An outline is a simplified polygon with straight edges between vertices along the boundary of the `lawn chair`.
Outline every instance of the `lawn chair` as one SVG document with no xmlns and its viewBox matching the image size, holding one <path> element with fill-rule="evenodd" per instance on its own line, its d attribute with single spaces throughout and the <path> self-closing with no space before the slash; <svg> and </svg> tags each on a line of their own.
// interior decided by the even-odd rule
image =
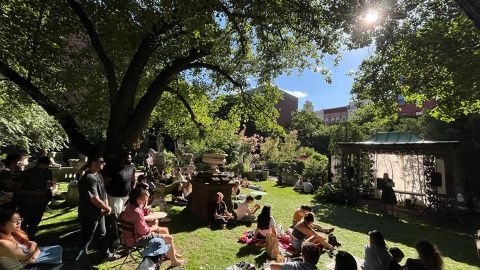
<svg viewBox="0 0 480 270">
<path fill-rule="evenodd" d="M 137 235 L 136 232 L 135 227 L 133 223 L 122 220 L 120 216 L 117 220 L 117 227 L 119 231 L 120 239 L 120 247 L 127 251 L 127 256 L 126 254 L 125 258 L 118 269 L 120 270 L 126 262 L 129 256 L 130 257 L 131 257 L 133 261 L 138 262 L 136 258 L 132 254 L 136 252 L 141 255 L 140 250 L 145 247 L 136 245 L 132 247 L 128 246 L 123 239 L 123 232 L 127 231 L 131 233 L 135 236 Z"/>
</svg>

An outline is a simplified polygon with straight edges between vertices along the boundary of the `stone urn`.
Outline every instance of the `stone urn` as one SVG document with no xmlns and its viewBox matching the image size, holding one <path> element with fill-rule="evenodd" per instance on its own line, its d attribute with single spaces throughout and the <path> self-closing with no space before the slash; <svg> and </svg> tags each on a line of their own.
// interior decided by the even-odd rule
<svg viewBox="0 0 480 270">
<path fill-rule="evenodd" d="M 68 161 L 71 166 L 75 169 L 75 172 L 78 172 L 87 162 L 87 157 L 85 155 L 81 154 L 79 155 L 79 159 L 69 159 Z"/>
<path fill-rule="evenodd" d="M 204 153 L 202 157 L 202 162 L 206 163 L 209 167 L 207 171 L 207 172 L 212 173 L 219 173 L 218 169 L 218 165 L 222 164 L 222 165 L 226 163 L 226 159 L 224 159 L 228 156 L 226 154 L 218 153 Z"/>
</svg>

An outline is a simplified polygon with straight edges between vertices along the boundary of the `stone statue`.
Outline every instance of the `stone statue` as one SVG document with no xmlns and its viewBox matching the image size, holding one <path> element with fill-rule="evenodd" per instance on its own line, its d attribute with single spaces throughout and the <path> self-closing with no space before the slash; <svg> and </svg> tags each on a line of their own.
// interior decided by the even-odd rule
<svg viewBox="0 0 480 270">
<path fill-rule="evenodd" d="M 193 165 L 193 154 L 191 153 L 185 153 L 183 149 L 182 148 L 182 141 L 181 139 L 177 139 L 175 143 L 175 154 L 177 158 L 179 164 L 177 165 L 182 166 L 189 166 Z"/>
<path fill-rule="evenodd" d="M 49 152 L 47 156 L 49 158 L 50 162 L 50 163 L 49 167 L 54 168 L 60 168 L 62 165 L 56 162 L 55 157 L 57 153 L 58 152 Z"/>
</svg>

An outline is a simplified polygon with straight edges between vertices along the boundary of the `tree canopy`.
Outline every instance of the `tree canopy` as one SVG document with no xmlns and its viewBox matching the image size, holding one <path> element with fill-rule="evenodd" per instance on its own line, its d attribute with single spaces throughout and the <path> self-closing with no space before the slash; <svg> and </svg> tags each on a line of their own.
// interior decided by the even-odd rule
<svg viewBox="0 0 480 270">
<path fill-rule="evenodd" d="M 141 131 L 148 123 L 150 116 L 163 99 L 176 98 L 191 116 L 190 118 L 197 126 L 201 126 L 189 101 L 196 98 L 213 97 L 223 92 L 240 92 L 240 103 L 251 105 L 252 101 L 243 90 L 248 87 L 247 76 L 255 77 L 258 83 L 267 83 L 283 71 L 294 68 L 304 68 L 320 61 L 323 55 L 336 53 L 350 22 L 355 21 L 357 1 L 314 1 L 292 0 L 247 1 L 239 0 L 178 1 L 172 0 L 153 1 L 33 0 L 7 0 L 0 2 L 0 74 L 9 82 L 8 91 L 31 99 L 59 122 L 72 142 L 79 150 L 87 153 L 102 149 L 107 152 L 118 152 L 121 148 L 128 147 L 140 136 Z M 84 132 L 91 127 L 105 131 L 104 139 L 96 144 Z M 175 81 L 185 81 L 191 86 L 181 89 L 175 87 Z"/>
<path fill-rule="evenodd" d="M 438 106 L 431 111 L 432 116 L 445 120 L 452 120 L 462 115 L 469 114 L 480 111 L 480 93 L 478 83 L 480 76 L 480 31 L 476 29 L 472 21 L 467 18 L 456 2 L 452 0 L 448 1 L 435 0 L 419 2 L 405 1 L 398 3 L 407 3 L 378 8 L 383 12 L 384 16 L 377 26 L 372 26 L 371 33 L 375 40 L 375 51 L 371 57 L 363 62 L 356 76 L 352 93 L 359 99 L 368 99 L 383 106 L 385 110 L 396 111 L 396 104 L 398 95 L 404 95 L 407 101 L 415 102 L 421 106 L 425 100 L 433 100 L 437 101 Z M 396 14 L 400 11 L 404 12 L 400 18 Z"/>
</svg>

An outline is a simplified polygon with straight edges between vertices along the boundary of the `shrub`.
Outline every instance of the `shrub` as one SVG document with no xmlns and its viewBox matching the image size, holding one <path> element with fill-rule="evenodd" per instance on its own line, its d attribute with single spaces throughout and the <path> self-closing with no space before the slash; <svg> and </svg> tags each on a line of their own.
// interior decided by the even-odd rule
<svg viewBox="0 0 480 270">
<path fill-rule="evenodd" d="M 355 190 L 352 185 L 342 185 L 339 181 L 334 183 L 327 183 L 318 189 L 317 193 L 315 196 L 315 200 L 325 203 L 346 204 L 355 204 L 358 200 L 358 194 Z"/>
<path fill-rule="evenodd" d="M 195 166 L 197 171 L 205 171 L 210 167 L 205 163 L 196 163 Z"/>
<path fill-rule="evenodd" d="M 301 175 L 304 172 L 306 165 L 305 161 L 301 160 L 296 160 L 295 165 L 295 171 L 299 174 Z"/>
<path fill-rule="evenodd" d="M 345 195 L 345 191 L 340 184 L 341 183 L 326 183 L 326 184 L 319 188 L 316 195 L 315 196 L 315 200 L 325 203 L 332 203 L 341 204 L 345 203 L 346 199 Z"/>
<path fill-rule="evenodd" d="M 224 165 L 225 172 L 226 171 L 233 172 L 237 172 L 238 167 L 238 163 L 229 163 L 231 164 Z"/>
<path fill-rule="evenodd" d="M 319 187 L 327 180 L 328 174 L 327 165 L 328 167 L 328 158 L 325 156 L 317 153 L 313 155 L 308 158 L 305 164 L 305 168 L 303 171 L 302 178 L 311 182 L 315 190 Z"/>
</svg>

